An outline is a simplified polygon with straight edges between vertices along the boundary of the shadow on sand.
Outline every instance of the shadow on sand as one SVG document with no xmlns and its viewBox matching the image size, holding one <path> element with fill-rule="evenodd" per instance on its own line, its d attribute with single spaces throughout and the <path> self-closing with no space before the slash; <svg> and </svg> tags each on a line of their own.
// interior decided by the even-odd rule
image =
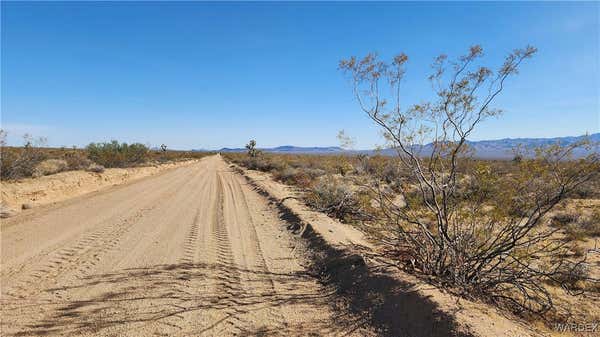
<svg viewBox="0 0 600 337">
<path fill-rule="evenodd" d="M 90 275 L 81 279 L 74 285 L 53 289 L 45 289 L 47 293 L 82 294 L 79 299 L 63 295 L 63 300 L 42 301 L 2 300 L 3 311 L 19 316 L 19 326 L 10 328 L 20 331 L 14 336 L 69 335 L 90 334 L 119 335 L 119 331 L 139 331 L 141 336 L 160 332 L 162 324 L 182 332 L 178 335 L 191 336 L 205 335 L 214 336 L 232 335 L 255 336 L 284 335 L 320 336 L 325 335 L 342 336 L 352 334 L 362 335 L 371 332 L 381 336 L 416 336 L 439 337 L 454 336 L 467 337 L 471 335 L 460 332 L 452 316 L 441 311 L 433 301 L 412 290 L 414 285 L 368 267 L 361 257 L 329 246 L 321 237 L 283 206 L 278 204 L 282 223 L 298 237 L 312 257 L 310 270 L 300 273 L 276 273 L 244 269 L 232 264 L 181 264 L 157 265 L 136 269 L 125 269 L 110 273 Z M 333 306 L 336 317 L 314 317 L 308 322 L 294 323 L 282 316 L 279 323 L 260 326 L 252 317 L 262 311 L 261 317 L 269 317 L 269 310 L 289 306 L 294 305 L 317 312 L 324 306 Z M 276 292 L 267 290 L 249 291 L 255 282 L 277 284 Z M 302 287 L 307 282 L 314 284 L 316 278 L 323 286 L 319 292 Z M 222 291 L 214 292 L 214 284 L 222 284 Z"/>
</svg>

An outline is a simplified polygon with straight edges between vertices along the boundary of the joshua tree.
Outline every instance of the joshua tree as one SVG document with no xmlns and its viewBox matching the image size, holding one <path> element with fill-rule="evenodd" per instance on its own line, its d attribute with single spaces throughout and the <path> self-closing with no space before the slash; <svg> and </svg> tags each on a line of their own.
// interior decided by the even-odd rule
<svg viewBox="0 0 600 337">
<path fill-rule="evenodd" d="M 255 157 L 257 156 L 259 152 L 256 148 L 256 141 L 254 140 L 250 140 L 249 143 L 245 146 L 248 151 L 247 152 L 250 157 Z"/>
<path fill-rule="evenodd" d="M 542 282 L 557 278 L 564 261 L 559 256 L 561 245 L 551 240 L 553 233 L 539 229 L 543 217 L 572 190 L 589 180 L 598 171 L 598 158 L 593 156 L 576 162 L 566 161 L 574 147 L 549 147 L 538 152 L 536 158 L 513 163 L 518 167 L 517 172 L 501 180 L 488 164 L 480 163 L 466 173 L 464 168 L 470 155 L 467 140 L 483 120 L 501 113 L 491 105 L 505 87 L 508 78 L 516 74 L 523 62 L 535 54 L 536 48 L 530 46 L 512 51 L 496 71 L 478 64 L 484 50 L 476 44 L 466 54 L 451 62 L 444 54 L 434 59 L 430 79 L 436 99 L 412 105 L 401 104 L 401 86 L 408 57 L 400 53 L 388 63 L 379 60 L 374 53 L 360 59 L 353 57 L 340 62 L 339 67 L 352 81 L 355 96 L 361 108 L 374 123 L 381 127 L 390 147 L 397 151 L 398 162 L 409 176 L 405 189 L 406 206 L 396 206 L 381 188 L 377 189 L 382 211 L 393 230 L 380 232 L 379 236 L 402 265 L 422 274 L 429 275 L 440 284 L 450 286 L 465 294 L 478 295 L 507 304 L 517 311 L 525 309 L 542 312 L 552 307 L 552 301 Z M 542 263 L 554 263 L 549 267 Z"/>
</svg>

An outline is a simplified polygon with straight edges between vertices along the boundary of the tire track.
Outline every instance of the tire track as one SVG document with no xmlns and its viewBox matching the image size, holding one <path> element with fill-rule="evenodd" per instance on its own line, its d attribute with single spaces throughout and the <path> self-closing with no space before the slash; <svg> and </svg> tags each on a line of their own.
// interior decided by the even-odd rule
<svg viewBox="0 0 600 337">
<path fill-rule="evenodd" d="M 89 196 L 47 212 L 43 216 L 25 219 L 1 240 L 5 250 L 11 257 L 9 270 L 3 269 L 2 284 L 15 298 L 2 301 L 2 334 L 17 336 L 41 335 L 64 336 L 175 336 L 336 335 L 330 328 L 338 319 L 323 296 L 323 289 L 316 281 L 305 276 L 299 260 L 290 253 L 294 238 L 287 235 L 278 213 L 259 195 L 241 184 L 241 178 L 231 171 L 219 156 L 214 156 L 197 165 L 96 196 Z M 29 242 L 22 240 L 33 235 L 40 235 Z M 55 225 L 55 234 L 49 229 Z"/>
<path fill-rule="evenodd" d="M 1 273 L 1 278 L 10 280 L 16 275 L 26 273 L 28 268 L 37 264 L 47 256 L 52 254 L 59 250 L 64 248 L 64 242 L 59 242 L 50 247 L 44 249 L 16 265 L 3 266 Z M 96 228 L 104 226 L 113 222 L 119 221 L 119 218 L 133 207 L 136 203 L 132 200 L 123 200 L 125 201 L 113 209 L 112 207 L 110 211 L 117 210 L 114 215 L 102 219 L 98 222 L 79 235 L 92 235 Z M 176 175 L 172 175 L 161 188 L 157 191 L 152 184 L 142 185 L 141 190 L 137 192 L 143 196 L 152 194 L 153 193 L 162 193 L 163 190 L 174 184 L 178 183 L 182 178 Z M 97 195 L 91 197 L 101 202 L 108 196 L 105 194 Z M 44 212 L 48 213 L 49 211 Z"/>
<path fill-rule="evenodd" d="M 216 180 L 217 184 L 216 197 L 217 206 L 212 223 L 212 236 L 215 242 L 216 254 L 216 291 L 218 306 L 222 307 L 225 316 L 222 323 L 229 332 L 235 334 L 241 333 L 246 322 L 239 317 L 244 314 L 245 310 L 236 307 L 244 305 L 238 300 L 244 295 L 242 289 L 240 272 L 235 264 L 227 227 L 224 217 L 224 187 L 221 175 L 216 171 Z"/>
<path fill-rule="evenodd" d="M 154 197 L 149 200 L 133 214 L 123 219 L 119 219 L 122 215 L 115 215 L 97 225 L 97 229 L 85 234 L 71 246 L 39 254 L 29 260 L 48 260 L 31 272 L 24 274 L 22 278 L 12 279 L 15 285 L 3 290 L 3 295 L 22 300 L 33 296 L 45 290 L 53 291 L 59 299 L 63 298 L 62 293 L 65 288 L 50 288 L 56 285 L 57 280 L 61 275 L 73 270 L 79 277 L 83 277 L 92 267 L 96 265 L 107 252 L 113 249 L 119 244 L 121 237 L 127 233 L 145 214 L 156 208 L 157 202 L 178 190 L 180 183 L 185 183 L 186 179 L 175 177 L 170 183 L 159 191 Z M 2 278 L 9 278 L 16 274 L 12 272 Z M 6 298 L 1 303 L 7 304 Z"/>
<path fill-rule="evenodd" d="M 183 244 L 183 255 L 180 259 L 180 263 L 185 264 L 191 265 L 197 262 L 196 260 L 196 256 L 200 241 L 200 236 L 201 214 L 203 209 L 200 205 L 194 204 L 195 212 L 194 218 L 191 223 L 185 240 Z M 206 188 L 208 184 L 208 179 L 205 179 L 201 186 L 197 189 L 201 192 L 200 195 L 202 195 Z"/>
<path fill-rule="evenodd" d="M 269 299 L 277 299 L 277 293 L 273 279 L 270 275 L 271 271 L 268 268 L 256 229 L 250 211 L 250 207 L 247 201 L 246 195 L 240 183 L 232 173 L 228 173 L 228 187 L 234 203 L 236 207 L 236 214 L 241 215 L 243 220 L 244 228 L 240 228 L 240 223 L 238 222 L 238 229 L 242 238 L 246 239 L 245 243 L 248 248 L 247 253 L 251 252 L 252 256 L 250 257 L 255 265 L 247 267 L 252 270 L 255 278 L 260 278 L 260 286 L 263 287 L 262 293 L 256 295 Z M 274 303 L 268 303 L 267 299 L 267 304 L 262 305 L 267 312 L 269 319 L 269 330 L 278 331 L 286 327 L 286 319 L 278 308 L 276 308 Z M 246 275 L 246 279 L 251 282 L 253 275 Z M 256 293 L 256 288 L 248 290 Z M 236 200 L 236 196 L 239 196 L 241 200 Z"/>
</svg>

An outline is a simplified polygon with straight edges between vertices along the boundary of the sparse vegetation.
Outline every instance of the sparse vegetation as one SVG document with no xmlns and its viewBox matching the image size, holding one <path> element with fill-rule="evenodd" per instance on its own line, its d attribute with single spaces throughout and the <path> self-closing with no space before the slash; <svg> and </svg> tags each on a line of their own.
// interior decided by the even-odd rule
<svg viewBox="0 0 600 337">
<path fill-rule="evenodd" d="M 123 143 L 114 140 L 110 142 L 100 143 L 92 143 L 87 146 L 86 149 L 89 158 L 96 163 L 108 168 L 115 167 L 127 167 L 142 163 L 147 161 L 149 157 L 149 151 L 148 147 L 142 144 L 138 143 L 129 144 Z"/>
<path fill-rule="evenodd" d="M 384 131 L 389 147 L 397 151 L 397 157 L 374 156 L 325 156 L 264 154 L 255 157 L 227 153 L 228 159 L 249 168 L 270 172 L 277 180 L 302 188 L 307 205 L 347 222 L 369 222 L 367 233 L 378 243 L 383 246 L 388 258 L 396 260 L 403 269 L 425 277 L 429 281 L 466 297 L 477 297 L 521 313 L 545 313 L 555 309 L 554 292 L 548 288 L 557 285 L 568 291 L 582 289 L 581 284 L 591 281 L 590 292 L 597 288 L 598 281 L 589 277 L 586 250 L 573 242 L 599 235 L 598 211 L 583 215 L 551 213 L 568 198 L 590 199 L 598 194 L 600 164 L 596 153 L 575 161 L 570 155 L 578 148 L 590 145 L 585 141 L 566 146 L 546 146 L 528 154 L 516 153 L 513 160 L 479 160 L 471 157 L 466 140 L 482 120 L 499 114 L 500 110 L 492 108 L 492 102 L 503 90 L 505 79 L 515 74 L 521 63 L 535 54 L 535 48 L 529 47 L 511 52 L 497 72 L 474 65 L 483 54 L 480 46 L 473 46 L 467 54 L 450 63 L 444 55 L 435 59 L 432 80 L 438 100 L 402 108 L 397 102 L 407 57 L 401 54 L 387 64 L 370 55 L 362 59 L 351 58 L 340 63 L 340 68 L 350 75 L 360 107 Z M 394 92 L 394 97 L 384 97 L 386 92 Z M 318 170 L 319 174 L 310 174 L 311 170 Z"/>
<path fill-rule="evenodd" d="M 161 146 L 160 150 L 155 151 L 142 144 L 136 143 L 130 144 L 114 141 L 102 143 L 92 143 L 84 149 L 72 148 L 51 148 L 45 147 L 46 141 L 43 137 L 35 139 L 29 135 L 24 135 L 24 142 L 22 147 L 11 147 L 6 144 L 6 132 L 0 131 L 1 140 L 0 149 L 0 176 L 2 180 L 11 180 L 48 175 L 71 170 L 86 170 L 91 172 L 102 173 L 105 168 L 118 167 L 126 167 L 166 162 L 201 158 L 210 153 L 203 152 L 181 151 L 167 150 L 166 145 Z"/>
<path fill-rule="evenodd" d="M 48 159 L 43 161 L 36 165 L 32 174 L 32 177 L 38 177 L 58 173 L 64 171 L 68 169 L 68 164 L 66 160 L 60 159 Z"/>
<path fill-rule="evenodd" d="M 255 157 L 261 152 L 256 149 L 256 141 L 254 140 L 250 140 L 248 144 L 246 144 L 246 148 L 250 157 Z"/>
<path fill-rule="evenodd" d="M 352 186 L 332 176 L 325 176 L 320 179 L 309 192 L 306 197 L 308 205 L 331 216 L 345 221 L 360 218 L 365 214 L 362 210 L 361 204 L 358 193 L 352 189 Z"/>
<path fill-rule="evenodd" d="M 45 144 L 45 139 L 41 138 L 35 139 L 27 134 L 23 136 L 24 144 L 22 148 L 10 148 L 6 146 L 6 132 L 0 130 L 0 152 L 1 170 L 0 175 L 2 179 L 17 179 L 32 176 L 34 173 L 37 165 L 48 158 L 46 153 L 39 148 Z"/>
<path fill-rule="evenodd" d="M 506 79 L 517 73 L 519 66 L 537 51 L 532 47 L 518 49 L 508 55 L 501 67 L 495 72 L 488 68 L 475 65 L 484 53 L 480 46 L 472 46 L 467 54 L 451 62 L 444 54 L 433 60 L 433 74 L 429 77 L 438 100 L 404 107 L 400 106 L 400 87 L 408 57 L 401 53 L 389 63 L 379 61 L 374 53 L 360 59 L 354 57 L 340 62 L 340 68 L 351 77 L 356 98 L 361 108 L 374 123 L 381 127 L 391 148 L 396 149 L 399 165 L 405 169 L 415 189 L 405 191 L 406 207 L 396 207 L 384 193 L 379 192 L 379 203 L 395 235 L 393 241 L 383 241 L 392 246 L 397 258 L 407 269 L 430 277 L 440 286 L 452 288 L 467 296 L 478 296 L 509 307 L 516 312 L 528 311 L 542 314 L 553 307 L 550 293 L 540 284 L 558 273 L 564 261 L 560 257 L 562 245 L 553 241 L 553 231 L 544 231 L 541 227 L 543 217 L 572 192 L 592 179 L 598 172 L 598 158 L 593 155 L 583 160 L 565 161 L 579 144 L 567 147 L 553 146 L 537 150 L 536 158 L 526 160 L 521 157 L 513 162 L 515 169 L 503 179 L 487 163 L 478 163 L 466 176 L 459 166 L 469 155 L 467 139 L 480 123 L 487 118 L 498 115 L 501 111 L 492 107 L 493 100 L 504 90 Z M 554 266 L 550 271 L 540 266 L 542 260 L 552 261 Z M 431 144 L 427 154 L 422 151 L 427 142 Z M 392 97 L 386 97 L 386 92 L 393 92 Z"/>
<path fill-rule="evenodd" d="M 587 238 L 600 236 L 600 210 L 594 210 L 591 212 L 584 213 L 580 212 L 575 213 L 573 209 L 570 212 L 564 211 L 556 213 L 552 218 L 552 224 L 557 227 L 563 229 L 569 240 L 583 240 Z"/>
</svg>

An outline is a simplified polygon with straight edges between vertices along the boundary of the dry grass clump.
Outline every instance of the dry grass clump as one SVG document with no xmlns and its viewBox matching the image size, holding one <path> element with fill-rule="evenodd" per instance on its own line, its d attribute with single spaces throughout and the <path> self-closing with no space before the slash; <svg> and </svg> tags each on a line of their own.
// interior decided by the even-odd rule
<svg viewBox="0 0 600 337">
<path fill-rule="evenodd" d="M 336 179 L 330 176 L 326 176 L 319 180 L 306 196 L 306 200 L 307 204 L 318 210 L 323 212 L 335 218 L 345 220 L 350 217 L 360 215 L 360 206 L 359 201 L 351 187 L 339 179 Z"/>
<path fill-rule="evenodd" d="M 581 262 L 566 261 L 561 264 L 556 273 L 550 281 L 556 285 L 568 288 L 570 290 L 580 290 L 586 287 L 586 281 L 590 280 L 590 269 L 589 264 Z"/>
<path fill-rule="evenodd" d="M 586 184 L 579 186 L 574 192 L 574 197 L 581 199 L 600 199 L 600 177 L 596 177 L 596 178 L 591 180 Z"/>
<path fill-rule="evenodd" d="M 86 170 L 90 172 L 99 173 L 100 173 L 104 172 L 105 168 L 104 166 L 98 164 L 92 163 L 92 164 L 88 166 Z"/>
<path fill-rule="evenodd" d="M 290 185 L 294 185 L 303 188 L 309 188 L 312 184 L 312 178 L 309 174 L 304 171 L 300 169 L 289 167 L 287 167 L 282 170 L 274 172 L 275 179 Z"/>
<path fill-rule="evenodd" d="M 556 213 L 552 218 L 551 224 L 556 227 L 562 228 L 566 235 L 567 240 L 572 241 L 579 240 L 583 240 L 589 237 L 596 237 L 600 236 L 600 210 L 594 210 L 590 212 L 582 212 L 581 210 L 571 209 L 570 211 L 564 210 Z"/>
<path fill-rule="evenodd" d="M 589 236 L 596 237 L 600 236 L 600 210 L 595 210 L 590 216 L 582 218 L 580 222 L 580 228 Z"/>
<path fill-rule="evenodd" d="M 60 159 L 47 159 L 37 164 L 34 169 L 32 175 L 34 178 L 57 173 L 67 170 L 69 166 L 66 160 Z"/>
</svg>

